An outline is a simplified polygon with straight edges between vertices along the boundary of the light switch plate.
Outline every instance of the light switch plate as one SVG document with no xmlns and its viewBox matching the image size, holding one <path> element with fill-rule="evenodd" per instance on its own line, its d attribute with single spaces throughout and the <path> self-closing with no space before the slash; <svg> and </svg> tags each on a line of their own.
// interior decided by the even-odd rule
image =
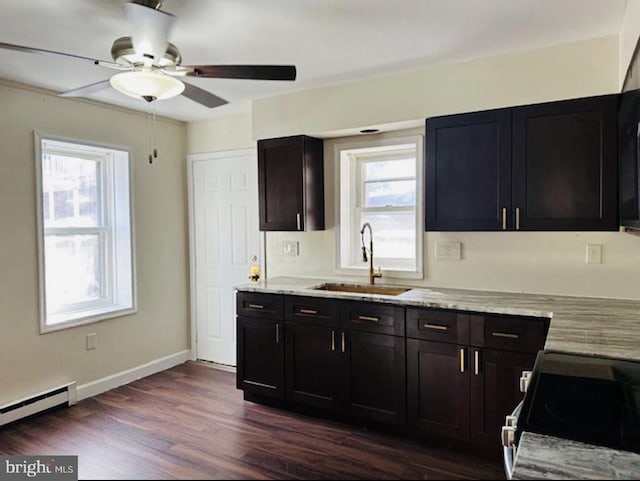
<svg viewBox="0 0 640 481">
<path fill-rule="evenodd" d="M 88 333 L 86 337 L 86 349 L 88 350 L 92 350 L 97 348 L 97 334 L 95 333 Z"/>
<path fill-rule="evenodd" d="M 602 264 L 602 245 L 598 244 L 587 244 L 586 253 L 586 264 Z"/>
<path fill-rule="evenodd" d="M 298 241 L 283 241 L 282 244 L 282 253 L 287 256 L 298 256 L 299 254 L 299 245 Z"/>
<path fill-rule="evenodd" d="M 436 242 L 436 251 L 435 255 L 436 259 L 441 260 L 461 260 L 461 242 Z"/>
</svg>

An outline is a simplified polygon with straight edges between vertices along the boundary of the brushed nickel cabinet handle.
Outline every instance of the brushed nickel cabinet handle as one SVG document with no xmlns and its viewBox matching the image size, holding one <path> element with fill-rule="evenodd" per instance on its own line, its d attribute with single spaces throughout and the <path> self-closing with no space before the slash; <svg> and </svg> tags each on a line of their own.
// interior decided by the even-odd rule
<svg viewBox="0 0 640 481">
<path fill-rule="evenodd" d="M 516 334 L 499 332 L 492 332 L 492 336 L 497 337 L 513 339 L 518 339 L 520 335 Z"/>
<path fill-rule="evenodd" d="M 276 323 L 275 328 L 276 339 L 276 343 L 278 343 L 280 342 L 279 338 L 279 334 L 280 324 L 278 323 Z"/>
<path fill-rule="evenodd" d="M 479 374 L 479 352 L 480 351 L 476 350 L 474 352 L 474 373 L 477 377 Z"/>
<path fill-rule="evenodd" d="M 346 342 L 345 333 L 343 330 L 341 333 L 341 349 L 343 353 L 345 352 L 346 348 Z"/>
<path fill-rule="evenodd" d="M 502 230 L 506 230 L 507 226 L 507 210 L 504 206 L 502 209 Z"/>
<path fill-rule="evenodd" d="M 335 351 L 335 331 L 333 330 L 331 330 L 331 351 Z"/>
<path fill-rule="evenodd" d="M 434 330 L 442 331 L 446 331 L 448 330 L 448 326 L 444 326 L 440 325 L 425 323 L 423 326 L 424 328 Z"/>
<path fill-rule="evenodd" d="M 299 313 L 305 314 L 309 314 L 313 315 L 317 314 L 317 312 L 316 310 L 308 309 L 301 308 L 300 310 L 299 308 Z"/>
<path fill-rule="evenodd" d="M 465 372 L 465 348 L 461 348 L 459 349 L 460 355 L 460 372 L 463 373 Z"/>
<path fill-rule="evenodd" d="M 301 217 L 299 211 L 296 215 L 297 230 L 301 230 Z"/>
<path fill-rule="evenodd" d="M 518 207 L 516 207 L 516 230 L 520 230 L 520 208 Z"/>
<path fill-rule="evenodd" d="M 264 305 L 256 304 L 248 304 L 249 309 L 250 308 L 257 309 L 263 309 L 264 307 Z"/>
<path fill-rule="evenodd" d="M 369 321 L 375 322 L 379 322 L 380 319 L 378 317 L 374 317 L 368 316 L 359 315 L 358 318 L 358 320 Z"/>
</svg>

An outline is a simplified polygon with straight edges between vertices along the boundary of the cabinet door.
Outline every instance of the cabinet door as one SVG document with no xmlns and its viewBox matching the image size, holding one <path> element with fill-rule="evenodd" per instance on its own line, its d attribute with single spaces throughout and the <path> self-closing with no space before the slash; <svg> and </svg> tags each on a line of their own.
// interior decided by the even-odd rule
<svg viewBox="0 0 640 481">
<path fill-rule="evenodd" d="M 283 322 L 256 318 L 237 317 L 237 388 L 249 392 L 261 395 L 280 399 L 284 399 L 284 351 Z"/>
<path fill-rule="evenodd" d="M 303 174 L 304 141 L 302 136 L 262 140 L 258 141 L 258 158 L 260 230 L 291 231 L 304 230 Z"/>
<path fill-rule="evenodd" d="M 427 433 L 468 441 L 469 429 L 469 384 L 467 348 L 453 344 L 407 339 L 407 391 L 408 421 L 409 427 Z"/>
<path fill-rule="evenodd" d="M 470 358 L 470 442 L 499 450 L 501 445 L 500 432 L 506 418 L 524 397 L 519 388 L 519 380 L 523 370 L 532 370 L 535 360 L 535 354 L 471 348 Z"/>
<path fill-rule="evenodd" d="M 433 118 L 426 120 L 426 231 L 471 231 L 500 230 L 510 225 L 503 225 L 503 209 L 510 210 L 511 206 L 511 112 L 507 109 Z"/>
<path fill-rule="evenodd" d="M 405 421 L 405 342 L 404 337 L 354 331 L 341 331 L 340 347 L 346 363 L 346 375 L 345 400 L 349 413 L 361 417 L 390 424 L 403 425 Z M 342 337 L 345 336 L 344 347 Z"/>
<path fill-rule="evenodd" d="M 339 331 L 334 328 L 309 324 L 287 323 L 286 332 L 286 375 L 285 380 L 286 399 L 298 403 L 316 407 L 337 409 L 340 383 L 344 375 L 338 366 L 341 361 Z"/>
<path fill-rule="evenodd" d="M 617 202 L 617 95 L 613 95 L 525 106 L 513 110 L 513 144 L 514 222 L 516 230 L 618 230 Z"/>
</svg>

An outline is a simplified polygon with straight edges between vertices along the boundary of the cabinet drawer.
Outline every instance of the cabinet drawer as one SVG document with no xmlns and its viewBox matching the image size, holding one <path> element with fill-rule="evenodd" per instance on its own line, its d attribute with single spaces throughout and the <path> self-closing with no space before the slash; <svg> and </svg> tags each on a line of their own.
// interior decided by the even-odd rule
<svg viewBox="0 0 640 481">
<path fill-rule="evenodd" d="M 534 353 L 543 348 L 549 324 L 549 319 L 505 316 L 470 315 L 470 345 L 503 350 Z"/>
<path fill-rule="evenodd" d="M 460 344 L 469 344 L 469 315 L 454 312 L 435 309 L 429 309 L 407 308 L 407 337 L 412 338 Z"/>
<path fill-rule="evenodd" d="M 346 301 L 341 304 L 341 311 L 340 316 L 342 328 L 347 329 L 381 333 L 401 336 L 405 334 L 405 309 L 401 307 L 375 303 Z"/>
<path fill-rule="evenodd" d="M 280 320 L 283 318 L 283 296 L 276 294 L 268 294 L 248 292 L 237 292 L 237 316 L 248 317 L 259 317 L 267 319 Z"/>
<path fill-rule="evenodd" d="M 339 306 L 339 301 L 334 299 L 321 298 L 297 296 L 285 296 L 285 319 L 288 321 L 294 321 L 304 323 L 329 326 L 337 326 L 338 322 Z"/>
</svg>

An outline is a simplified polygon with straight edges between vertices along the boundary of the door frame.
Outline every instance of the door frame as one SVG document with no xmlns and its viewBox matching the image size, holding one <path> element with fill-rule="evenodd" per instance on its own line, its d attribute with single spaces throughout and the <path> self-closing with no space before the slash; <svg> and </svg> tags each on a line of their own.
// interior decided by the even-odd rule
<svg viewBox="0 0 640 481">
<path fill-rule="evenodd" d="M 189 311 L 190 341 L 190 353 L 189 358 L 193 361 L 197 360 L 197 333 L 196 310 L 196 275 L 195 271 L 196 267 L 195 254 L 195 198 L 193 190 L 193 170 L 196 163 L 206 161 L 227 159 L 235 157 L 253 156 L 255 159 L 255 167 L 257 172 L 257 150 L 254 148 L 240 149 L 209 152 L 204 153 L 188 154 L 186 159 L 187 167 L 188 220 L 189 273 L 189 291 L 190 307 Z M 265 244 L 265 235 L 263 231 L 260 236 L 259 249 L 259 263 L 262 279 L 266 279 Z M 255 185 L 256 192 L 259 185 Z"/>
</svg>

